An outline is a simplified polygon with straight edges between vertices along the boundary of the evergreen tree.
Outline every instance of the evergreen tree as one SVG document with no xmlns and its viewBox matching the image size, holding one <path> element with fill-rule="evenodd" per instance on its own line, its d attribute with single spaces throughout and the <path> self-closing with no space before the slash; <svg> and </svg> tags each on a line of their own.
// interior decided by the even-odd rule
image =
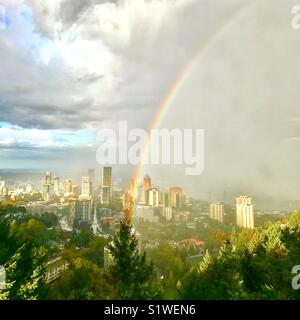
<svg viewBox="0 0 300 320">
<path fill-rule="evenodd" d="M 159 297 L 159 290 L 154 285 L 154 267 L 152 262 L 148 262 L 145 253 L 140 253 L 138 249 L 138 242 L 131 225 L 129 221 L 126 219 L 120 223 L 120 230 L 115 236 L 112 243 L 109 244 L 109 249 L 113 257 L 114 262 L 111 267 L 111 273 L 113 281 L 114 281 L 121 299 L 151 299 Z"/>
</svg>

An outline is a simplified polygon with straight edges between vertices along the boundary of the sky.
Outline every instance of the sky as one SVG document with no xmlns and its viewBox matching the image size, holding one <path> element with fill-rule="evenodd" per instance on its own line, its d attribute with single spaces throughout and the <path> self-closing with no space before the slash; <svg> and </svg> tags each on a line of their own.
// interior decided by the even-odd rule
<svg viewBox="0 0 300 320">
<path fill-rule="evenodd" d="M 99 166 L 96 161 L 97 133 L 99 129 L 116 128 L 118 121 L 127 120 L 130 128 L 148 128 L 159 109 L 161 103 L 176 80 L 192 59 L 197 58 L 185 80 L 180 87 L 160 124 L 162 128 L 197 128 L 205 130 L 205 168 L 202 176 L 185 176 L 184 166 L 145 166 L 142 173 L 151 175 L 156 184 L 167 187 L 172 184 L 180 184 L 193 196 L 203 196 L 209 192 L 250 193 L 264 197 L 279 197 L 285 199 L 298 199 L 300 194 L 300 108 L 300 84 L 300 31 L 291 29 L 291 10 L 297 0 L 126 0 L 0 0 L 0 24 L 6 26 L 0 29 L 0 168 L 36 168 L 73 171 Z M 134 168 L 122 166 L 115 168 L 115 174 L 129 178 Z M 200 51 L 209 43 L 205 52 Z"/>
</svg>

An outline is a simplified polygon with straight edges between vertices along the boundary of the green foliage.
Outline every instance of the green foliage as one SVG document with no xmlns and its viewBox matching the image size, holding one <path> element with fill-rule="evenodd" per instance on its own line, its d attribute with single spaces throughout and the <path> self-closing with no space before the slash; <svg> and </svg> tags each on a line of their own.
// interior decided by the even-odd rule
<svg viewBox="0 0 300 320">
<path fill-rule="evenodd" d="M 109 245 L 109 249 L 113 257 L 114 262 L 111 268 L 112 278 L 115 283 L 115 286 L 121 299 L 150 299 L 159 298 L 159 289 L 155 286 L 153 286 L 154 282 L 154 267 L 152 262 L 148 262 L 145 253 L 140 253 L 138 249 L 138 242 L 133 231 L 131 226 L 125 220 L 121 222 L 119 231 L 114 238 L 112 243 Z"/>
<path fill-rule="evenodd" d="M 180 289 L 181 297 L 187 299 L 300 299 L 300 292 L 292 289 L 291 282 L 292 277 L 291 272 L 293 266 L 299 264 L 300 240 L 300 213 L 294 214 L 284 225 L 280 222 L 270 225 L 266 230 L 244 230 L 240 233 L 233 232 L 230 245 L 223 246 L 216 257 L 211 257 L 209 253 L 207 252 L 203 261 L 200 265 L 198 269 L 192 268 L 185 278 L 181 281 L 182 285 Z"/>
<path fill-rule="evenodd" d="M 89 230 L 85 229 L 78 232 L 71 240 L 71 245 L 72 243 L 75 247 L 82 248 L 86 248 L 88 247 L 90 242 L 92 241 L 94 237 L 92 232 Z"/>
<path fill-rule="evenodd" d="M 223 299 L 300 299 L 300 290 L 293 290 L 291 283 L 293 266 L 300 264 L 300 212 L 278 222 L 265 224 L 267 228 L 261 228 L 256 230 L 242 229 L 237 232 L 234 228 L 231 233 L 208 219 L 203 219 L 194 231 L 196 237 L 205 240 L 208 249 L 202 261 L 192 266 L 189 259 L 193 252 L 183 248 L 177 248 L 165 241 L 160 241 L 159 246 L 147 250 L 147 254 L 140 252 L 137 239 L 131 225 L 123 221 L 112 242 L 108 246 L 115 261 L 107 271 L 103 269 L 104 247 L 108 244 L 106 239 L 94 236 L 90 230 L 84 229 L 73 235 L 65 233 L 57 227 L 56 218 L 50 214 L 45 215 L 43 219 L 34 217 L 26 212 L 25 207 L 0 206 L 0 264 L 5 267 L 7 284 L 5 289 L 0 292 L 0 299 L 66 299 L 70 300 L 101 299 L 206 299 L 210 300 Z M 58 279 L 48 285 L 44 284 L 45 268 L 50 254 L 58 255 L 70 264 L 68 270 Z M 182 225 L 167 225 L 165 235 L 166 239 Z M 183 227 L 179 240 L 191 231 Z M 147 235 L 152 226 L 146 223 L 143 227 Z M 172 235 L 172 239 L 178 236 Z M 162 231 L 158 228 L 157 233 Z M 60 248 L 63 243 L 64 249 Z"/>
<path fill-rule="evenodd" d="M 37 299 L 42 297 L 44 293 L 43 284 L 42 286 L 45 273 L 45 264 L 47 251 L 43 244 L 45 227 L 37 221 L 27 216 L 23 209 L 10 206 L 1 206 L 0 211 L 0 264 L 4 265 L 6 273 L 6 288 L 2 290 L 0 298 L 12 300 L 25 299 Z"/>
<path fill-rule="evenodd" d="M 58 225 L 59 220 L 56 214 L 52 213 L 44 212 L 39 218 L 40 221 L 48 228 L 52 228 Z"/>
<path fill-rule="evenodd" d="M 114 299 L 118 298 L 117 293 L 107 280 L 108 275 L 96 265 L 90 261 L 81 257 L 78 257 L 72 261 L 70 269 L 59 279 L 50 284 L 50 291 L 49 298 L 56 300 L 101 300 Z"/>
</svg>

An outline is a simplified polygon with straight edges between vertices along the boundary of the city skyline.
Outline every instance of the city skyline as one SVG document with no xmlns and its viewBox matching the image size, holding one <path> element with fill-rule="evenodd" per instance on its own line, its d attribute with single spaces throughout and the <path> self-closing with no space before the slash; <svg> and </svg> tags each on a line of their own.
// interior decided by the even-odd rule
<svg viewBox="0 0 300 320">
<path fill-rule="evenodd" d="M 299 150 L 299 121 L 297 101 L 298 65 L 297 51 L 299 33 L 291 27 L 290 10 L 294 1 L 266 1 L 262 3 L 255 1 L 245 5 L 239 0 L 233 0 L 220 5 L 215 1 L 205 4 L 195 0 L 169 1 L 108 1 L 97 5 L 90 1 L 72 10 L 68 0 L 60 0 L 43 6 L 35 1 L 5 1 L 1 4 L 6 7 L 8 25 L 1 32 L 1 67 L 3 78 L 0 83 L 0 153 L 0 168 L 40 168 L 44 170 L 78 172 L 84 167 L 96 167 L 97 132 L 101 129 L 115 129 L 118 121 L 127 120 L 129 129 L 148 129 L 154 121 L 160 128 L 205 129 L 205 170 L 200 177 L 186 177 L 183 166 L 146 166 L 142 169 L 161 183 L 173 184 L 180 180 L 185 189 L 196 197 L 202 197 L 210 190 L 226 190 L 230 193 L 242 192 L 261 195 L 266 198 L 298 199 L 300 193 L 298 164 Z M 126 182 L 133 174 L 136 167 L 120 165 L 118 176 Z M 135 25 L 140 25 L 145 33 L 142 39 Z M 93 23 L 98 19 L 105 21 L 100 26 Z M 166 104 L 164 117 L 158 116 Z M 215 12 L 211 16 L 204 12 Z M 291 46 L 295 50 L 285 50 Z"/>
</svg>

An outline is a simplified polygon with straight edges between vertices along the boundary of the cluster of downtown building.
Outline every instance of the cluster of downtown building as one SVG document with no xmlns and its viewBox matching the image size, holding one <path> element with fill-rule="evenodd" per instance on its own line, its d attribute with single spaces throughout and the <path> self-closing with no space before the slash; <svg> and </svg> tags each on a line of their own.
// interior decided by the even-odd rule
<svg viewBox="0 0 300 320">
<path fill-rule="evenodd" d="M 72 180 L 68 179 L 62 182 L 59 177 L 55 176 L 50 172 L 46 173 L 41 190 L 42 198 L 42 203 L 33 203 L 29 205 L 31 211 L 41 213 L 41 205 L 48 213 L 51 206 L 57 209 L 57 203 L 68 207 L 68 212 L 67 217 L 64 222 L 64 227 L 69 230 L 74 226 L 86 225 L 89 224 L 95 232 L 101 233 L 101 227 L 98 223 L 100 210 L 100 223 L 109 223 L 113 230 L 124 216 L 123 213 L 127 209 L 132 209 L 132 213 L 133 222 L 139 221 L 158 222 L 161 220 L 168 221 L 173 220 L 183 222 L 188 221 L 188 212 L 183 211 L 189 204 L 189 199 L 184 193 L 181 187 L 175 186 L 171 187 L 169 191 L 162 191 L 157 186 L 153 186 L 150 178 L 147 174 L 140 184 L 134 179 L 131 180 L 127 188 L 122 188 L 113 186 L 113 172 L 112 167 L 102 167 L 100 189 L 96 182 L 94 169 L 88 170 L 87 175 L 81 178 L 80 185 L 73 184 Z M 122 209 L 119 213 L 112 210 L 112 203 L 116 201 L 122 204 Z"/>
<path fill-rule="evenodd" d="M 54 176 L 51 172 L 47 172 L 43 180 L 41 189 L 42 199 L 30 203 L 26 206 L 34 213 L 53 212 L 57 214 L 59 210 L 67 210 L 66 218 L 64 221 L 64 227 L 72 229 L 74 225 L 87 224 L 91 225 L 96 234 L 101 228 L 99 227 L 96 213 L 98 204 L 101 204 L 102 218 L 102 222 L 109 223 L 112 227 L 116 226 L 123 217 L 123 212 L 112 214 L 110 209 L 112 201 L 116 200 L 122 203 L 123 211 L 134 205 L 133 213 L 134 221 L 147 221 L 151 222 L 166 221 L 188 222 L 188 208 L 190 204 L 189 198 L 179 186 L 172 186 L 167 192 L 162 190 L 158 187 L 153 185 L 150 177 L 146 175 L 141 182 L 132 179 L 129 184 L 128 188 L 122 188 L 113 186 L 113 172 L 112 167 L 103 167 L 102 170 L 100 188 L 98 183 L 96 183 L 96 174 L 94 169 L 89 169 L 86 176 L 82 177 L 79 185 L 74 183 L 69 179 L 62 181 L 58 176 Z M 236 226 L 244 228 L 254 229 L 254 210 L 252 199 L 246 196 L 240 196 L 235 199 L 236 209 Z M 25 185 L 21 190 L 11 190 L 4 180 L 0 180 L 0 199 L 14 198 L 19 193 L 31 194 L 35 190 L 32 184 Z M 226 212 L 224 203 L 210 203 L 209 214 L 210 218 L 223 223 Z"/>
</svg>

